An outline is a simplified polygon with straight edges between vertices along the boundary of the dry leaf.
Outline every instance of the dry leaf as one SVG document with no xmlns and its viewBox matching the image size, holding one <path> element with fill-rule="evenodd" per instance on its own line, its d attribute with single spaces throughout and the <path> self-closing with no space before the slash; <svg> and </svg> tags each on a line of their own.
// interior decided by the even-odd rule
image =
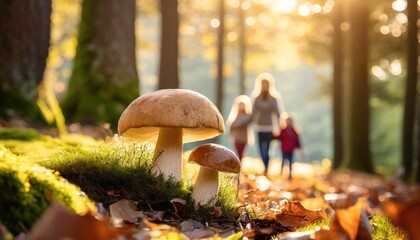
<svg viewBox="0 0 420 240">
<path fill-rule="evenodd" d="M 303 200 L 300 201 L 301 205 L 306 209 L 311 210 L 315 210 L 322 209 L 324 208 L 326 203 L 325 204 L 324 198 L 320 197 L 315 197 L 317 198 L 307 198 Z"/>
<path fill-rule="evenodd" d="M 361 239 L 359 240 L 366 239 L 371 239 L 371 228 L 369 222 L 368 216 L 367 215 L 367 211 L 370 211 L 364 199 L 361 199 L 354 205 L 346 209 L 340 209 L 336 210 L 336 215 L 332 223 L 331 227 L 331 231 L 336 234 L 341 235 L 342 230 L 346 233 L 350 240 Z"/>
<path fill-rule="evenodd" d="M 84 240 L 95 239 L 102 240 L 115 238 L 118 234 L 116 230 L 113 230 L 108 227 L 107 223 L 98 220 L 91 215 L 87 214 L 83 216 L 80 216 L 56 204 L 54 204 L 48 208 L 40 219 L 36 223 L 28 234 L 26 240 L 44 240 L 69 239 L 75 239 Z"/>
<path fill-rule="evenodd" d="M 286 232 L 279 235 L 277 237 L 278 240 L 309 240 L 313 239 L 314 233 L 315 235 L 315 231 L 307 231 L 303 232 Z"/>
<path fill-rule="evenodd" d="M 414 201 L 408 203 L 394 200 L 390 200 L 382 203 L 382 208 L 385 214 L 396 224 L 405 230 L 408 234 L 410 239 L 420 239 L 420 231 L 417 229 L 420 224 L 420 200 Z"/>
<path fill-rule="evenodd" d="M 308 210 L 302 206 L 301 202 L 294 201 L 296 202 L 287 202 L 284 207 L 282 212 L 275 217 L 283 226 L 290 227 L 288 226 L 295 227 L 300 227 L 318 220 L 327 218 L 326 213 L 322 210 Z"/>
<path fill-rule="evenodd" d="M 143 212 L 137 210 L 136 204 L 133 201 L 125 199 L 122 199 L 110 205 L 110 214 L 113 219 L 121 219 L 128 222 L 133 223 L 137 222 L 140 218 L 144 217 L 144 216 Z"/>
<path fill-rule="evenodd" d="M 206 228 L 208 229 L 197 229 L 190 231 L 184 232 L 184 236 L 185 235 L 191 239 L 195 239 L 208 238 L 212 237 L 217 233 L 212 229 Z"/>
</svg>

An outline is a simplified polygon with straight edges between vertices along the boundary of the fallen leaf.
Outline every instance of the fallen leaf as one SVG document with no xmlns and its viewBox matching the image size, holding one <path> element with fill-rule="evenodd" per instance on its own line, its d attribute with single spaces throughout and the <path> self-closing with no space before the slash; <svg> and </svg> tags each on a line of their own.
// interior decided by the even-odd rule
<svg viewBox="0 0 420 240">
<path fill-rule="evenodd" d="M 315 210 L 322 209 L 324 208 L 326 203 L 325 204 L 324 198 L 320 197 L 315 197 L 317 198 L 307 198 L 300 201 L 301 205 L 306 209 L 311 210 Z"/>
<path fill-rule="evenodd" d="M 309 240 L 313 239 L 314 233 L 315 235 L 315 231 L 307 231 L 303 232 L 286 232 L 279 235 L 277 237 L 278 240 Z"/>
<path fill-rule="evenodd" d="M 0 239 L 4 240 L 9 239 L 13 239 L 13 236 L 1 222 L 0 223 Z"/>
<path fill-rule="evenodd" d="M 217 233 L 212 229 L 206 228 L 208 229 L 195 229 L 191 231 L 183 232 L 185 235 L 191 239 L 195 239 L 208 238 L 212 237 Z"/>
<path fill-rule="evenodd" d="M 296 227 L 300 227 L 318 220 L 327 218 L 326 214 L 323 209 L 317 210 L 309 210 L 303 207 L 301 203 L 297 201 L 293 202 L 286 202 L 282 212 L 277 214 L 276 218 L 283 226 L 290 227 L 288 226 Z"/>
<path fill-rule="evenodd" d="M 55 204 L 48 208 L 39 220 L 35 224 L 27 236 L 26 240 L 38 240 L 36 239 L 45 240 L 68 239 L 76 239 L 85 240 L 94 239 L 103 240 L 116 238 L 118 234 L 117 230 L 110 229 L 107 223 L 96 219 L 92 215 L 88 214 L 81 216 L 59 205 Z"/>
<path fill-rule="evenodd" d="M 133 201 L 125 199 L 123 199 L 114 203 L 109 206 L 110 210 L 110 214 L 113 219 L 121 219 L 130 223 L 133 223 L 138 222 L 139 218 L 145 217 L 144 216 L 143 212 L 137 210 L 136 204 Z"/>
<path fill-rule="evenodd" d="M 184 221 L 180 224 L 181 228 L 181 232 L 191 231 L 197 229 L 204 228 L 204 225 L 199 222 L 195 220 L 187 220 L 185 221 Z"/>
<path fill-rule="evenodd" d="M 369 221 L 367 213 L 369 210 L 367 204 L 363 198 L 354 205 L 346 209 L 340 209 L 336 210 L 336 214 L 333 221 L 331 225 L 331 234 L 341 235 L 343 230 L 349 238 L 351 240 L 360 239 L 358 240 L 371 239 L 372 232 Z"/>
<path fill-rule="evenodd" d="M 410 239 L 420 239 L 420 232 L 417 227 L 420 225 L 420 200 L 408 202 L 394 201 L 391 200 L 384 203 L 383 204 L 382 208 L 386 215 L 396 224 L 406 231 Z"/>
</svg>

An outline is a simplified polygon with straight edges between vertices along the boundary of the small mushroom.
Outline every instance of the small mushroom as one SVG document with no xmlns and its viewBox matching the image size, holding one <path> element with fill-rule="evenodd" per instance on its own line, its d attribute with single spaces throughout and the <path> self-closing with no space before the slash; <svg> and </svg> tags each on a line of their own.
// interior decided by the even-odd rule
<svg viewBox="0 0 420 240">
<path fill-rule="evenodd" d="M 212 201 L 215 201 L 218 193 L 219 185 L 219 171 L 238 174 L 240 171 L 241 164 L 239 159 L 235 153 L 229 149 L 221 145 L 210 143 L 200 145 L 193 149 L 189 155 L 188 162 L 194 163 L 200 165 L 200 169 L 193 188 L 192 197 L 195 201 L 196 205 L 201 205 L 212 204 Z"/>
<path fill-rule="evenodd" d="M 221 134 L 225 130 L 223 118 L 215 105 L 203 95 L 193 91 L 184 89 L 165 89 L 142 95 L 136 99 L 125 109 L 120 118 L 118 124 L 118 132 L 125 138 L 138 141 L 156 141 L 156 145 L 154 153 L 155 162 L 151 172 L 156 173 L 161 173 L 167 178 L 171 176 L 179 182 L 182 178 L 182 159 L 183 143 L 192 142 L 212 138 Z"/>
</svg>

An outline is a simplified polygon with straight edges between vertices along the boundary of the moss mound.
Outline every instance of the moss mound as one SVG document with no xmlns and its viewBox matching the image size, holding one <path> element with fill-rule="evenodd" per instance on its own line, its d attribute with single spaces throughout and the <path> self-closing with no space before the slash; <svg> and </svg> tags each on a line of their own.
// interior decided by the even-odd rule
<svg viewBox="0 0 420 240">
<path fill-rule="evenodd" d="M 30 229 L 36 221 L 48 207 L 51 201 L 55 201 L 79 214 L 84 214 L 89 211 L 95 211 L 96 209 L 93 203 L 87 196 L 82 193 L 78 187 L 70 183 L 52 171 L 38 165 L 24 158 L 20 158 L 13 154 L 3 146 L 0 146 L 0 188 L 3 192 L 0 196 L 0 219 L 5 226 L 15 235 L 26 229 Z"/>
<path fill-rule="evenodd" d="M 137 201 L 153 202 L 168 201 L 174 198 L 181 198 L 187 201 L 186 215 L 191 217 L 195 216 L 199 219 L 208 220 L 212 218 L 211 211 L 207 206 L 199 211 L 194 210 L 194 204 L 191 198 L 191 183 L 187 183 L 186 181 L 178 182 L 171 179 L 166 180 L 161 176 L 155 176 L 151 171 L 153 160 L 153 151 L 152 147 L 146 144 L 142 144 L 131 142 L 114 141 L 110 143 L 99 143 L 94 146 L 81 146 L 73 148 L 67 148 L 59 153 L 52 156 L 49 160 L 42 163 L 45 167 L 56 170 L 64 177 L 81 188 L 90 198 L 96 201 L 106 203 L 113 197 L 108 195 L 108 192 L 118 192 L 120 198 L 125 198 Z M 220 188 L 217 201 L 225 216 L 233 216 L 237 215 L 235 207 L 236 203 L 236 180 L 228 177 L 221 177 Z"/>
<path fill-rule="evenodd" d="M 37 131 L 35 129 L 27 128 L 1 128 L 0 131 L 0 140 L 17 140 L 26 141 L 41 140 L 45 140 L 47 137 L 41 134 Z"/>
<path fill-rule="evenodd" d="M 49 160 L 42 163 L 45 167 L 58 171 L 60 174 L 71 182 L 81 187 L 84 192 L 92 199 L 99 202 L 104 202 L 107 200 L 107 191 L 117 191 L 125 197 L 130 199 L 156 201 L 157 200 L 169 200 L 176 197 L 180 198 L 187 199 L 190 193 L 185 184 L 173 181 L 166 181 L 160 176 L 156 177 L 152 175 L 150 171 L 152 164 L 152 152 L 147 145 L 142 144 L 113 142 L 111 143 L 99 143 L 95 146 L 89 147 L 85 146 L 81 146 L 65 149 L 59 153 L 52 156 Z"/>
<path fill-rule="evenodd" d="M 41 134 L 34 129 L 22 129 L 16 128 L 8 129 L 2 128 L 0 132 L 0 142 L 13 153 L 20 156 L 25 156 L 41 166 L 55 171 L 68 181 L 80 187 L 82 191 L 86 193 L 90 199 L 107 204 L 117 198 L 125 198 L 137 201 L 153 202 L 166 201 L 176 198 L 181 198 L 187 201 L 186 217 L 207 220 L 212 219 L 212 209 L 207 208 L 196 210 L 191 198 L 192 180 L 186 180 L 180 183 L 170 180 L 166 180 L 161 176 L 155 176 L 150 172 L 153 162 L 153 146 L 131 142 L 125 142 L 115 139 L 111 142 L 96 141 L 83 135 L 66 135 L 60 138 L 55 138 Z M 226 177 L 222 174 L 220 181 L 220 188 L 217 203 L 221 207 L 224 214 L 229 217 L 237 215 L 235 207 L 237 190 L 236 186 L 237 182 L 230 177 Z M 119 196 L 109 196 L 108 191 L 117 192 Z"/>
</svg>

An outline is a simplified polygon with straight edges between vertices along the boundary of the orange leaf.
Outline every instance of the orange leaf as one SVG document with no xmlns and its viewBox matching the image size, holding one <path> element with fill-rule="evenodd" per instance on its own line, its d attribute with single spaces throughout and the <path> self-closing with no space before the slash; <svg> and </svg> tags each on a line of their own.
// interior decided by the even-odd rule
<svg viewBox="0 0 420 240">
<path fill-rule="evenodd" d="M 286 202 L 284 209 L 281 213 L 276 215 L 276 219 L 284 226 L 289 227 L 287 226 L 298 227 L 303 226 L 309 223 L 311 223 L 317 220 L 326 218 L 327 216 L 323 210 L 308 210 L 304 208 L 300 202 L 294 201 L 296 202 Z"/>
<path fill-rule="evenodd" d="M 342 229 L 348 236 L 351 240 L 358 239 L 371 239 L 371 231 L 369 222 L 367 214 L 367 210 L 369 211 L 367 204 L 363 199 L 360 200 L 354 205 L 346 209 L 342 209 L 336 210 L 336 215 L 331 227 L 333 232 L 341 232 Z"/>
<path fill-rule="evenodd" d="M 91 215 L 87 214 L 83 216 L 78 215 L 56 204 L 54 204 L 48 208 L 40 219 L 36 223 L 28 234 L 27 239 L 31 240 L 40 239 L 46 240 L 65 239 L 63 238 L 72 239 L 79 239 L 81 240 L 96 239 L 100 240 L 105 239 L 111 239 L 117 237 L 117 232 L 110 229 L 106 223 L 95 218 Z"/>
<path fill-rule="evenodd" d="M 400 226 L 406 230 L 409 236 L 409 239 L 420 239 L 420 230 L 419 232 L 418 227 L 420 224 L 420 201 L 416 201 L 418 202 L 411 203 L 408 207 L 403 210 L 400 216 L 399 223 Z"/>
</svg>

